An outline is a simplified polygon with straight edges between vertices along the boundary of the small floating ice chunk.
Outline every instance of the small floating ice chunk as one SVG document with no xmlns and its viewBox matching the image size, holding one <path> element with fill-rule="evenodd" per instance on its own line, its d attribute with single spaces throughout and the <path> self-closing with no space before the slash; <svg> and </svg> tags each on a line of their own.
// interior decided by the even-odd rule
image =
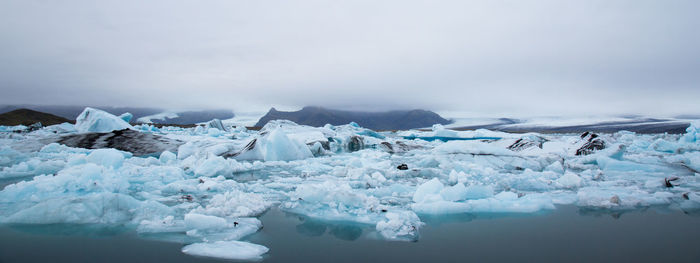
<svg viewBox="0 0 700 263">
<path fill-rule="evenodd" d="M 209 242 L 222 241 L 239 240 L 244 237 L 252 234 L 258 231 L 262 226 L 262 222 L 256 218 L 237 218 L 233 219 L 227 219 L 227 224 L 220 226 L 216 225 L 209 228 L 200 228 L 192 229 L 190 226 L 186 232 L 187 236 L 196 238 L 200 238 Z"/>
<path fill-rule="evenodd" d="M 440 194 L 443 199 L 447 201 L 459 201 L 467 199 L 468 194 L 469 194 L 466 187 L 462 183 L 458 183 L 453 186 L 446 187 L 440 191 Z"/>
<path fill-rule="evenodd" d="M 212 137 L 216 137 L 221 136 L 225 133 L 223 131 L 216 128 L 209 128 L 207 131 L 207 135 Z"/>
<path fill-rule="evenodd" d="M 116 169 L 122 166 L 125 157 L 123 153 L 115 149 L 107 148 L 109 149 L 98 149 L 91 152 L 87 157 L 88 162 L 104 166 L 105 167 L 110 167 Z"/>
<path fill-rule="evenodd" d="M 432 126 L 433 136 L 440 137 L 447 137 L 451 138 L 454 137 L 458 137 L 458 133 L 455 131 L 446 129 L 443 125 L 439 124 L 436 124 Z"/>
<path fill-rule="evenodd" d="M 579 176 L 574 173 L 570 172 L 566 172 L 565 174 L 556 180 L 556 182 L 559 187 L 566 188 L 575 188 L 580 187 L 583 183 L 583 179 Z"/>
<path fill-rule="evenodd" d="M 198 146 L 197 145 L 194 141 L 191 141 L 179 146 L 177 152 L 177 156 L 179 160 L 183 160 L 190 156 L 194 155 L 198 150 Z"/>
<path fill-rule="evenodd" d="M 192 213 L 187 213 L 184 218 L 184 222 L 188 229 L 197 229 L 201 230 L 212 229 L 218 229 L 227 227 L 228 225 L 227 221 L 223 218 L 215 216 L 204 215 L 200 214 Z"/>
<path fill-rule="evenodd" d="M 471 185 L 464 190 L 466 190 L 465 199 L 480 199 L 492 197 L 494 195 L 494 191 L 493 187 L 489 186 L 477 185 Z"/>
<path fill-rule="evenodd" d="M 66 123 L 57 124 L 49 126 L 46 127 L 45 130 L 56 133 L 64 133 L 75 132 L 77 131 L 74 125 L 66 122 Z"/>
<path fill-rule="evenodd" d="M 376 230 L 385 238 L 391 240 L 412 241 L 417 239 L 418 235 L 418 230 L 423 224 L 415 213 L 411 211 L 390 211 L 385 214 L 386 220 L 379 221 L 376 225 Z"/>
<path fill-rule="evenodd" d="M 224 132 L 229 131 L 228 127 L 227 127 L 223 124 L 221 120 L 217 119 L 213 119 L 207 123 L 207 127 L 211 129 L 216 129 L 220 131 L 220 132 Z"/>
<path fill-rule="evenodd" d="M 270 250 L 266 247 L 261 245 L 240 241 L 218 241 L 211 243 L 196 243 L 188 245 L 182 248 L 182 252 L 189 255 L 209 257 L 236 260 L 257 260 L 262 259 L 262 255 Z"/>
<path fill-rule="evenodd" d="M 67 197 L 46 200 L 31 207 L 26 208 L 4 218 L 0 218 L 0 222 L 9 223 L 38 224 L 52 224 L 61 223 L 84 224 L 115 224 L 129 222 L 135 215 L 141 206 L 141 202 L 128 195 L 109 193 L 94 193 L 83 196 Z"/>
<path fill-rule="evenodd" d="M 27 176 L 33 175 L 48 174 L 54 174 L 64 168 L 67 162 L 60 160 L 52 160 L 42 161 L 37 158 L 33 158 L 29 160 L 9 167 L 0 168 L 0 178 L 7 178 Z"/>
<path fill-rule="evenodd" d="M 453 202 L 441 200 L 412 204 L 412 209 L 418 213 L 439 215 L 444 214 L 475 213 L 532 213 L 543 210 L 550 209 L 554 209 L 554 205 L 550 197 L 544 194 L 529 194 L 519 198 L 517 194 L 512 192 L 502 192 L 490 198 L 472 200 L 468 200 L 460 202 Z"/>
<path fill-rule="evenodd" d="M 556 161 L 554 162 L 546 167 L 545 167 L 544 171 L 549 171 L 554 172 L 559 174 L 563 174 L 564 172 L 564 168 L 560 161 Z"/>
<path fill-rule="evenodd" d="M 133 114 L 132 114 L 128 112 L 124 113 L 119 116 L 118 117 L 128 123 L 130 122 L 133 117 Z"/>
<path fill-rule="evenodd" d="M 169 151 L 165 151 L 161 153 L 159 157 L 159 161 L 164 164 L 166 164 L 175 161 L 177 158 L 177 156 L 173 153 Z"/>
<path fill-rule="evenodd" d="M 417 203 L 423 202 L 430 198 L 433 195 L 438 195 L 444 186 L 437 178 L 433 178 L 433 179 L 418 186 L 413 196 L 413 201 Z"/>
<path fill-rule="evenodd" d="M 439 153 L 456 154 L 462 154 L 485 155 L 498 155 L 511 156 L 518 155 L 512 151 L 507 149 L 490 143 L 486 143 L 478 141 L 449 141 L 435 147 L 435 151 Z"/>
<path fill-rule="evenodd" d="M 679 142 L 686 143 L 693 143 L 700 142 L 700 122 L 695 121 L 697 122 L 692 122 L 686 130 L 686 134 L 683 135 L 679 140 Z"/>
<path fill-rule="evenodd" d="M 271 202 L 264 200 L 260 194 L 244 192 L 239 190 L 232 190 L 227 192 L 214 195 L 206 206 L 206 207 L 194 210 L 197 212 L 224 217 L 234 216 L 235 217 L 244 217 L 257 216 L 263 213 L 271 206 Z"/>
<path fill-rule="evenodd" d="M 179 232 L 185 232 L 187 229 L 185 225 L 183 220 L 175 220 L 174 216 L 167 216 L 163 219 L 147 220 L 142 220 L 137 227 L 137 231 L 140 233 L 156 233 Z"/>
<path fill-rule="evenodd" d="M 207 159 L 195 169 L 195 176 L 202 176 L 211 177 L 219 175 L 223 175 L 231 173 L 232 171 L 227 160 L 218 156 Z"/>
<path fill-rule="evenodd" d="M 494 196 L 495 199 L 502 200 L 508 200 L 508 201 L 512 200 L 516 200 L 518 199 L 518 195 L 515 193 L 508 191 L 504 191 Z"/>
</svg>

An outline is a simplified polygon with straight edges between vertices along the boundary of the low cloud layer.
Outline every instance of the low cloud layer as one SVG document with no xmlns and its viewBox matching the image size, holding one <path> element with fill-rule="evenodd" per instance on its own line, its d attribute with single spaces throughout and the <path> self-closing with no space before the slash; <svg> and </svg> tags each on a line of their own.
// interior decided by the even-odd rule
<svg viewBox="0 0 700 263">
<path fill-rule="evenodd" d="M 121 106 L 150 106 L 172 108 L 229 108 L 240 111 L 315 105 L 337 108 L 372 110 L 422 108 L 445 111 L 463 111 L 495 115 L 647 114 L 660 115 L 700 113 L 700 36 L 699 1 L 393 1 L 86 1 L 52 1 L 4 0 L 0 5 L 0 104 L 79 104 Z"/>
</svg>

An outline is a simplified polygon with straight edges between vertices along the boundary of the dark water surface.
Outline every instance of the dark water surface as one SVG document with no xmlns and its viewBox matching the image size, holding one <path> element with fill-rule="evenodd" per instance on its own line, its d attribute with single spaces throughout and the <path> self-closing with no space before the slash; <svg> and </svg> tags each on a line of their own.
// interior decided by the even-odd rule
<svg viewBox="0 0 700 263">
<path fill-rule="evenodd" d="M 583 212 L 574 207 L 561 207 L 551 212 L 532 215 L 465 215 L 435 218 L 421 218 L 428 223 L 421 230 L 419 242 L 391 242 L 377 239 L 371 227 L 352 224 L 330 224 L 284 213 L 274 209 L 262 216 L 264 229 L 247 239 L 271 248 L 263 262 L 594 262 L 700 262 L 700 217 L 676 211 L 638 211 L 621 214 Z M 83 226 L 15 226 L 0 226 L 0 262 L 227 262 L 214 259 L 188 256 L 180 252 L 182 244 L 145 239 L 137 236 L 133 230 L 96 228 Z"/>
</svg>

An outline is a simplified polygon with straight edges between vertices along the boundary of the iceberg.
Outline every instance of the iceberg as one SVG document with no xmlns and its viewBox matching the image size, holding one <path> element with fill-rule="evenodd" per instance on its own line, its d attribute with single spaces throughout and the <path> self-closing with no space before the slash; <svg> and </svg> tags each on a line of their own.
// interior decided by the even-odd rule
<svg viewBox="0 0 700 263">
<path fill-rule="evenodd" d="M 124 113 L 119 116 L 118 117 L 128 123 L 132 120 L 133 116 L 134 115 L 128 112 L 127 112 L 125 113 Z"/>
<path fill-rule="evenodd" d="M 231 130 L 230 129 L 222 123 L 222 121 L 218 119 L 212 119 L 211 121 L 207 122 L 207 127 L 210 129 L 216 129 L 222 132 L 226 132 Z"/>
<path fill-rule="evenodd" d="M 95 132 L 110 132 L 115 130 L 132 129 L 133 127 L 123 119 L 101 110 L 88 107 L 83 110 L 83 111 L 76 119 L 75 129 L 80 133 Z"/>
</svg>

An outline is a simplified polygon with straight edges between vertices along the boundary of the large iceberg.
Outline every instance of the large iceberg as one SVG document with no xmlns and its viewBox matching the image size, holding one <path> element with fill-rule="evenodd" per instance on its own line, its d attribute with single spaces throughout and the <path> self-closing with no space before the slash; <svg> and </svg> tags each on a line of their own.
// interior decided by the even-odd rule
<svg viewBox="0 0 700 263">
<path fill-rule="evenodd" d="M 82 133 L 89 132 L 109 132 L 115 130 L 130 129 L 134 128 L 124 119 L 130 119 L 129 115 L 123 115 L 122 118 L 98 109 L 87 107 L 83 111 L 76 119 L 75 127 L 77 131 Z"/>
</svg>

